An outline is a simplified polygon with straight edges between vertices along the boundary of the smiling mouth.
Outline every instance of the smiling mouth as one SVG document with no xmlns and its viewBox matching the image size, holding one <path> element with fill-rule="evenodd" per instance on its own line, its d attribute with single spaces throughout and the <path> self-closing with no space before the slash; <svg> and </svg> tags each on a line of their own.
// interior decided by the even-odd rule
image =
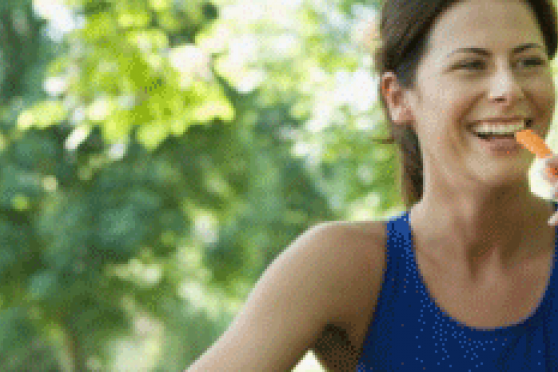
<svg viewBox="0 0 558 372">
<path fill-rule="evenodd" d="M 490 133 L 472 133 L 474 134 L 479 138 L 484 140 L 501 139 L 515 139 L 515 137 L 513 133 L 504 134 Z M 533 119 L 529 119 L 525 121 L 525 129 L 530 129 L 533 125 Z"/>
</svg>

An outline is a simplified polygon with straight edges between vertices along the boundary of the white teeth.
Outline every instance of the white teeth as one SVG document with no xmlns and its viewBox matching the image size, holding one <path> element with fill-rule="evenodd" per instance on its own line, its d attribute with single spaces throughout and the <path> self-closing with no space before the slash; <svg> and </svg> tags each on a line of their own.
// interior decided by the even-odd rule
<svg viewBox="0 0 558 372">
<path fill-rule="evenodd" d="M 526 128 L 526 121 L 516 121 L 510 124 L 499 124 L 497 125 L 485 123 L 481 123 L 473 127 L 473 131 L 477 134 L 482 134 L 486 135 L 491 134 L 513 134 L 517 131 L 522 130 Z"/>
</svg>

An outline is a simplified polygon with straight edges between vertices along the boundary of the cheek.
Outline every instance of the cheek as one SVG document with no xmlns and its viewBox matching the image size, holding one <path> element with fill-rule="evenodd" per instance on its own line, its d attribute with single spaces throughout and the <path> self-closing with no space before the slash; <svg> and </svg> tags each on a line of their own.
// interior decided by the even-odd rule
<svg viewBox="0 0 558 372">
<path fill-rule="evenodd" d="M 468 123 L 466 121 L 470 112 L 476 101 L 471 89 L 464 89 L 456 84 L 449 85 L 444 91 L 433 89 L 425 93 L 421 108 L 419 128 L 420 136 L 432 147 L 444 147 L 455 141 L 459 141 L 462 134 L 462 130 Z"/>
<path fill-rule="evenodd" d="M 539 114 L 548 115 L 552 115 L 555 106 L 556 94 L 556 88 L 554 82 L 554 78 L 551 71 L 549 70 L 542 74 L 526 82 L 527 86 L 526 89 L 528 89 L 532 97 L 533 103 L 537 105 L 537 109 L 540 111 Z"/>
<path fill-rule="evenodd" d="M 479 92 L 479 88 L 478 84 L 471 83 L 452 80 L 445 80 L 438 85 L 434 96 L 437 104 L 435 108 L 439 116 L 443 117 L 447 120 L 456 122 L 463 120 L 463 116 L 465 113 L 478 98 Z"/>
<path fill-rule="evenodd" d="M 466 111 L 474 101 L 475 95 L 471 93 L 475 91 L 465 84 L 457 84 L 454 82 L 443 82 L 434 86 L 426 93 L 430 117 L 429 119 L 444 122 L 457 122 L 461 119 L 465 109 Z"/>
<path fill-rule="evenodd" d="M 440 104 L 433 110 L 446 131 L 446 135 L 454 135 L 465 125 L 470 124 L 466 121 L 473 119 L 470 114 L 478 101 L 478 96 L 472 89 L 466 90 L 456 86 L 454 86 L 446 90 L 446 94 L 441 95 L 440 100 Z"/>
<path fill-rule="evenodd" d="M 533 90 L 534 97 L 534 102 L 537 106 L 538 114 L 544 116 L 550 120 L 553 116 L 556 102 L 556 95 L 555 86 L 553 82 L 553 78 L 551 76 L 545 83 L 541 83 L 537 88 Z"/>
</svg>

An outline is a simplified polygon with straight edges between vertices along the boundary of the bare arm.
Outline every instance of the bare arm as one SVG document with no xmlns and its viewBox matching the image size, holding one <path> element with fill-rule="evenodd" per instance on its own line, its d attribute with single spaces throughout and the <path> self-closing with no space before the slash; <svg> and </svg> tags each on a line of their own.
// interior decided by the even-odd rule
<svg viewBox="0 0 558 372">
<path fill-rule="evenodd" d="M 249 296 L 243 308 L 227 330 L 186 372 L 208 372 L 243 371 L 282 372 L 291 370 L 315 343 L 327 324 L 341 313 L 341 304 L 334 297 L 339 291 L 339 278 L 336 267 L 343 267 L 335 263 L 337 255 L 332 251 L 339 248 L 335 236 L 338 235 L 338 227 L 330 224 L 322 224 L 307 231 L 296 240 L 270 264 Z"/>
</svg>

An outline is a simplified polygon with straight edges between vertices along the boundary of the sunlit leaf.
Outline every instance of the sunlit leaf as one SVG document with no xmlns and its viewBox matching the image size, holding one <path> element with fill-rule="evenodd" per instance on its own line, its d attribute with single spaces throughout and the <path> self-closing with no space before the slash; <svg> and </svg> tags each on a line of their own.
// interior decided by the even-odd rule
<svg viewBox="0 0 558 372">
<path fill-rule="evenodd" d="M 169 132 L 169 128 L 167 124 L 161 121 L 156 121 L 158 122 L 153 122 L 148 125 L 144 125 L 139 128 L 137 134 L 137 138 L 140 143 L 144 145 L 150 150 L 154 150 L 167 136 Z"/>
<path fill-rule="evenodd" d="M 33 127 L 43 129 L 55 124 L 59 123 L 66 118 L 67 112 L 62 102 L 54 100 L 37 102 L 35 105 L 21 113 L 18 119 L 18 129 L 24 130 Z"/>
</svg>

